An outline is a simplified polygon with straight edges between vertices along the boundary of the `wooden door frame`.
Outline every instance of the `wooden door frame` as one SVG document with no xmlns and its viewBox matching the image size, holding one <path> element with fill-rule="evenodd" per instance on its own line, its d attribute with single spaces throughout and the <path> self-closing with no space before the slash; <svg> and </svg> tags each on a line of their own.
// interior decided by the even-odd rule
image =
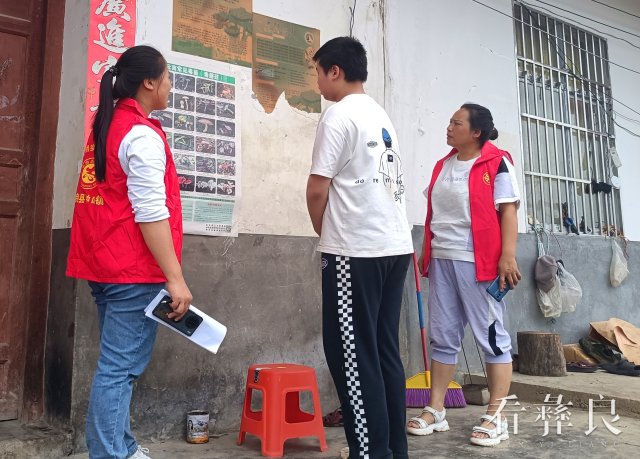
<svg viewBox="0 0 640 459">
<path fill-rule="evenodd" d="M 42 54 L 42 63 L 40 88 L 41 94 L 38 118 L 39 135 L 36 154 L 31 163 L 34 170 L 35 192 L 32 235 L 29 261 L 30 273 L 25 294 L 27 308 L 26 353 L 23 384 L 22 408 L 18 418 L 22 421 L 26 422 L 41 418 L 44 413 L 44 365 L 47 317 L 50 287 L 53 199 L 54 170 L 58 122 L 61 79 L 65 4 L 67 0 L 41 0 L 44 10 L 42 27 L 44 27 Z"/>
</svg>

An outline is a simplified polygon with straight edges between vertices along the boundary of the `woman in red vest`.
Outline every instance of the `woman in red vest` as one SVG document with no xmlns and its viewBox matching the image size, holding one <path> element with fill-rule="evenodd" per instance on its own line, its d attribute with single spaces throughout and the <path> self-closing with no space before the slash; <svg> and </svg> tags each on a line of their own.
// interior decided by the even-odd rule
<svg viewBox="0 0 640 459">
<path fill-rule="evenodd" d="M 470 325 L 476 340 L 485 355 L 490 395 L 490 404 L 479 425 L 473 428 L 470 443 L 482 446 L 493 446 L 508 438 L 506 418 L 499 414 L 501 399 L 508 396 L 511 379 L 511 340 L 502 322 L 506 307 L 504 300 L 498 301 L 487 292 L 487 287 L 498 277 L 500 291 L 508 284 L 513 289 L 521 277 L 516 261 L 517 219 L 519 192 L 510 155 L 488 141 L 498 137 L 490 110 L 476 104 L 465 104 L 452 115 L 447 130 L 447 143 L 454 149 L 436 164 L 429 187 L 425 191 L 428 201 L 423 250 L 420 262 L 422 274 L 429 277 L 429 331 L 432 350 L 430 406 L 425 407 L 421 416 L 412 418 L 407 425 L 407 432 L 416 435 L 428 435 L 435 431 L 449 431 L 444 403 L 447 387 L 454 374 L 466 324 Z"/>
<path fill-rule="evenodd" d="M 67 275 L 88 280 L 97 305 L 100 333 L 100 353 L 90 395 L 86 427 L 86 440 L 91 459 L 148 459 L 147 450 L 138 445 L 130 430 L 129 411 L 133 383 L 142 373 L 149 362 L 157 330 L 156 323 L 145 316 L 144 309 L 162 288 L 167 288 L 173 300 L 171 318 L 179 320 L 186 312 L 193 298 L 183 276 L 180 261 L 182 242 L 182 218 L 178 178 L 169 145 L 158 121 L 149 118 L 150 112 L 167 108 L 171 83 L 165 59 L 156 49 L 146 46 L 136 46 L 126 51 L 101 80 L 99 105 L 85 150 L 76 194 Z"/>
</svg>

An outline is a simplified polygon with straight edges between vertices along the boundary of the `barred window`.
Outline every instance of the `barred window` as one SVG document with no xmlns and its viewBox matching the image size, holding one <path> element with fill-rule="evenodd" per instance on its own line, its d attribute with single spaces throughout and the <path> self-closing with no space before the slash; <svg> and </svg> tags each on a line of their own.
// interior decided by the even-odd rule
<svg viewBox="0 0 640 459">
<path fill-rule="evenodd" d="M 622 233 L 622 225 L 616 164 L 614 126 L 607 42 L 601 37 L 536 11 L 521 3 L 514 2 L 514 17 L 519 87 L 519 105 L 521 116 L 521 133 L 525 180 L 526 209 L 530 228 L 541 227 L 548 231 L 614 235 Z"/>
</svg>

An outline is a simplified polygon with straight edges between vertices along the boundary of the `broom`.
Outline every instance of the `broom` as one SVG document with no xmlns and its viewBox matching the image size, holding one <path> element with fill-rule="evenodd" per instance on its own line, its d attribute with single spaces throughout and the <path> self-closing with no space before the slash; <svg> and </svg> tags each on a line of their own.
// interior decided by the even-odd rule
<svg viewBox="0 0 640 459">
<path fill-rule="evenodd" d="M 421 333 L 422 349 L 425 371 L 417 374 L 409 378 L 406 382 L 406 407 L 423 407 L 429 404 L 430 400 L 431 385 L 426 342 L 422 302 L 419 272 L 416 253 L 414 251 L 413 258 L 413 263 L 419 319 Z M 445 395 L 444 406 L 448 408 L 461 407 L 465 407 L 466 405 L 464 394 L 460 385 L 454 381 L 450 381 Z"/>
</svg>

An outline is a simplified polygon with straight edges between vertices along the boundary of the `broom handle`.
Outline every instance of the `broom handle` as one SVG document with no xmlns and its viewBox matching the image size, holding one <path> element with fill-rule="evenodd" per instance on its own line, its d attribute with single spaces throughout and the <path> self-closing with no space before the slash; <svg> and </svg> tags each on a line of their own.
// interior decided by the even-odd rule
<svg viewBox="0 0 640 459">
<path fill-rule="evenodd" d="M 416 287 L 416 292 L 418 308 L 419 320 L 421 335 L 423 358 L 424 362 L 425 372 L 429 372 L 428 358 L 426 340 L 424 323 L 423 306 L 422 301 L 420 281 L 419 274 L 418 259 L 415 252 L 413 254 L 413 259 L 414 275 Z"/>
</svg>

